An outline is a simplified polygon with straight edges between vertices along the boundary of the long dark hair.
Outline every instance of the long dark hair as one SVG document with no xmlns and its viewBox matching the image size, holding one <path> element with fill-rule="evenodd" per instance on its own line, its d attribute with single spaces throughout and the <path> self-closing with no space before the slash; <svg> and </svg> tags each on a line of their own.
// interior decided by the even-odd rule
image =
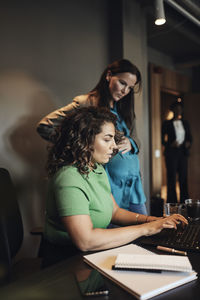
<svg viewBox="0 0 200 300">
<path fill-rule="evenodd" d="M 54 137 L 54 144 L 49 147 L 48 159 L 47 164 L 47 169 L 49 177 L 53 176 L 61 167 L 68 165 L 76 165 L 76 166 L 81 174 L 89 174 L 89 166 L 92 161 L 92 156 L 94 140 L 96 135 L 101 132 L 101 128 L 106 122 L 112 123 L 116 126 L 116 117 L 109 109 L 105 108 L 100 108 L 91 106 L 87 107 L 80 108 L 68 113 L 65 118 L 61 124 L 57 129 L 57 133 Z"/>
<path fill-rule="evenodd" d="M 135 114 L 134 109 L 134 92 L 140 91 L 142 82 L 141 74 L 138 68 L 128 60 L 124 59 L 115 61 L 108 65 L 102 74 L 98 83 L 94 89 L 89 93 L 89 97 L 92 97 L 94 95 L 98 97 L 98 107 L 109 107 L 110 94 L 108 81 L 106 80 L 106 76 L 109 71 L 114 75 L 127 72 L 136 75 L 137 80 L 136 82 L 135 89 L 131 91 L 119 101 L 117 103 L 117 110 L 120 115 L 124 120 L 126 124 L 131 131 L 133 130 Z"/>
</svg>

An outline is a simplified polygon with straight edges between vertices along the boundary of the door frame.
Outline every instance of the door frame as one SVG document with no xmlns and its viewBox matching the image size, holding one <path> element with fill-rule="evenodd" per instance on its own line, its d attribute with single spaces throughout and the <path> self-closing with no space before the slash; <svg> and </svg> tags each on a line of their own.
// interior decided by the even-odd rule
<svg viewBox="0 0 200 300">
<path fill-rule="evenodd" d="M 181 93 L 187 93 L 191 90 L 192 82 L 191 78 L 176 71 L 167 69 L 163 67 L 155 65 L 150 62 L 149 67 L 150 105 L 150 149 L 151 153 L 150 155 L 151 159 L 150 164 L 150 193 L 151 197 L 156 196 L 161 194 L 162 178 L 162 154 L 161 131 L 161 91 L 170 93 L 175 95 L 179 95 Z"/>
</svg>

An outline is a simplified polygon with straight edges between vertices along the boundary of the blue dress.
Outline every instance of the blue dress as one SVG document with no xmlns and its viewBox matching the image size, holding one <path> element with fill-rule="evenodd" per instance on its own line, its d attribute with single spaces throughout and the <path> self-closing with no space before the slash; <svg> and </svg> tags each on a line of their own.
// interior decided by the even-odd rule
<svg viewBox="0 0 200 300">
<path fill-rule="evenodd" d="M 112 193 L 118 205 L 122 208 L 133 211 L 146 214 L 146 209 L 144 203 L 146 202 L 146 198 L 143 189 L 140 173 L 140 167 L 138 155 L 138 148 L 135 142 L 130 136 L 130 132 L 126 125 L 124 121 L 117 112 L 116 105 L 110 111 L 117 115 L 117 130 L 124 132 L 124 135 L 129 138 L 130 141 L 135 152 L 130 151 L 124 154 L 120 152 L 116 155 L 105 165 L 105 169 L 107 173 L 111 187 Z M 133 207 L 140 207 L 142 208 L 136 211 Z"/>
</svg>

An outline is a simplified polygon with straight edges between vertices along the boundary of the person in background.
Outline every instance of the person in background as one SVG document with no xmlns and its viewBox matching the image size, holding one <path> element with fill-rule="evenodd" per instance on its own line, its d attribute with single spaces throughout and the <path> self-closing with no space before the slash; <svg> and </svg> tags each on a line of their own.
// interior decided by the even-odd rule
<svg viewBox="0 0 200 300">
<path fill-rule="evenodd" d="M 187 174 L 188 170 L 188 160 L 189 150 L 191 146 L 192 142 L 192 137 L 188 121 L 183 119 L 183 106 L 181 102 L 176 101 L 171 104 L 170 109 L 174 114 L 173 119 L 169 120 L 165 120 L 162 125 L 162 143 L 165 148 L 164 152 L 166 165 L 167 175 L 167 202 L 177 202 L 176 185 L 176 176 L 178 173 L 178 177 L 180 189 L 180 202 L 183 203 L 185 199 L 189 199 L 188 190 Z"/>
<path fill-rule="evenodd" d="M 183 216 L 176 214 L 166 218 L 160 218 L 136 213 L 125 210 L 119 207 L 112 196 L 108 178 L 102 164 L 108 163 L 116 147 L 115 138 L 116 133 L 115 128 L 117 116 L 112 113 L 107 108 L 87 107 L 89 108 L 81 108 L 67 114 L 60 126 L 56 129 L 56 133 L 54 137 L 54 144 L 50 145 L 47 164 L 47 168 L 49 177 L 49 182 L 46 205 L 43 257 L 43 268 L 61 260 L 81 252 L 102 250 L 120 246 L 130 242 L 142 236 L 146 236 L 158 233 L 164 228 L 175 228 L 178 223 L 188 224 L 186 220 Z M 122 227 L 109 229 L 107 227 L 111 220 L 113 224 L 122 225 Z"/>
<path fill-rule="evenodd" d="M 114 61 L 114 62 L 107 66 L 101 76 L 100 79 L 95 88 L 85 95 L 78 96 L 68 105 L 49 114 L 40 121 L 37 127 L 38 133 L 46 140 L 53 142 L 55 130 L 65 116 L 72 110 L 85 106 L 108 107 L 117 117 L 117 130 L 120 131 L 123 137 L 118 145 L 118 154 L 105 165 L 106 170 L 114 197 L 119 206 L 125 209 L 143 214 L 147 214 L 146 205 L 145 206 L 146 198 L 143 189 L 140 172 L 140 166 L 138 156 L 139 148 L 139 144 L 136 133 L 134 105 L 134 94 L 141 89 L 141 74 L 137 67 L 128 60 L 124 59 Z"/>
</svg>

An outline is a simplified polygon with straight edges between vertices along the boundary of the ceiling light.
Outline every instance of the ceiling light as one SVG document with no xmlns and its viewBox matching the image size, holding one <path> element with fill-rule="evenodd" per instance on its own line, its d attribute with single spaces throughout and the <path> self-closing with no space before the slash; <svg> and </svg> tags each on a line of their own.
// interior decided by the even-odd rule
<svg viewBox="0 0 200 300">
<path fill-rule="evenodd" d="M 158 25 L 162 25 L 166 22 L 164 9 L 163 0 L 155 0 L 155 17 L 156 15 L 155 24 Z"/>
</svg>

